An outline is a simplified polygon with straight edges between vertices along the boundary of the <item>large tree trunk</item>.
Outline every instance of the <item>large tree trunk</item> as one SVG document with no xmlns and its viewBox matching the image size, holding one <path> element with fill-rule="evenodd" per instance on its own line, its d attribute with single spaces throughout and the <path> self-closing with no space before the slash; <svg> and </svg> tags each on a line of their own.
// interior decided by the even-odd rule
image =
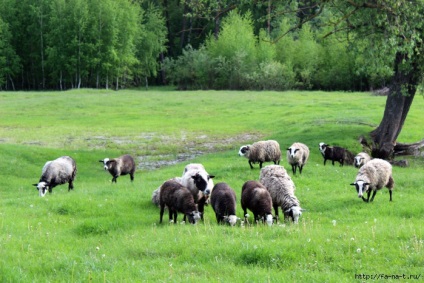
<svg viewBox="0 0 424 283">
<path fill-rule="evenodd" d="M 373 142 L 371 154 L 374 157 L 385 159 L 392 159 L 394 155 L 398 136 L 401 131 L 414 98 L 419 81 L 418 73 L 418 67 L 414 64 L 408 69 L 403 68 L 402 63 L 404 60 L 408 60 L 407 54 L 397 53 L 395 60 L 395 70 L 390 87 L 390 91 L 387 97 L 384 115 L 380 124 L 376 129 L 371 132 L 371 137 Z"/>
</svg>

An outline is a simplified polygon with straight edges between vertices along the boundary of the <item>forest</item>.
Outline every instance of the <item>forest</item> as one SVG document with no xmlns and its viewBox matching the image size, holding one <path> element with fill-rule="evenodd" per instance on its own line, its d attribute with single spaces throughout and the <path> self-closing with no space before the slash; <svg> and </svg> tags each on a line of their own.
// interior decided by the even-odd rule
<svg viewBox="0 0 424 283">
<path fill-rule="evenodd" d="M 150 85 L 174 85 L 179 89 L 283 90 L 293 89 L 310 90 L 361 90 L 378 89 L 386 85 L 393 69 L 393 63 L 383 58 L 384 52 L 370 54 L 369 45 L 374 43 L 372 37 L 363 37 L 354 32 L 335 33 L 340 17 L 336 8 L 321 9 L 327 1 L 251 1 L 209 0 L 186 1 L 164 0 L 160 1 L 128 0 L 21 0 L 0 0 L 0 90 L 60 90 L 84 88 L 104 88 L 119 89 L 131 87 L 146 87 Z"/>
</svg>

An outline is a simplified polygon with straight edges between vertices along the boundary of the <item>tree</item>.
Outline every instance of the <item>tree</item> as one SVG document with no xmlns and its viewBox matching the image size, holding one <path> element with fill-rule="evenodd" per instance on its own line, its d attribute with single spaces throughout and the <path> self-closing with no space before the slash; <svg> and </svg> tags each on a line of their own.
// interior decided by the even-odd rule
<svg viewBox="0 0 424 283">
<path fill-rule="evenodd" d="M 379 72 L 388 67 L 392 70 L 389 85 L 390 90 L 387 98 L 383 117 L 378 127 L 370 133 L 371 146 L 364 140 L 363 144 L 370 146 L 373 156 L 385 159 L 391 159 L 398 150 L 408 150 L 408 145 L 398 143 L 397 139 L 401 131 L 416 93 L 417 89 L 423 78 L 424 58 L 423 48 L 424 32 L 424 23 L 421 18 L 424 11 L 424 1 L 388 0 L 350 0 L 346 1 L 340 0 L 324 0 L 311 3 L 308 7 L 307 17 L 302 17 L 299 26 L 312 19 L 316 18 L 326 9 L 330 9 L 334 16 L 333 20 L 326 22 L 334 28 L 326 36 L 343 33 L 353 47 L 366 41 L 368 45 L 366 56 L 369 60 L 369 70 L 373 72 Z M 423 146 L 424 142 L 413 144 L 409 147 Z M 311 6 L 315 7 L 314 12 L 310 12 Z"/>
</svg>

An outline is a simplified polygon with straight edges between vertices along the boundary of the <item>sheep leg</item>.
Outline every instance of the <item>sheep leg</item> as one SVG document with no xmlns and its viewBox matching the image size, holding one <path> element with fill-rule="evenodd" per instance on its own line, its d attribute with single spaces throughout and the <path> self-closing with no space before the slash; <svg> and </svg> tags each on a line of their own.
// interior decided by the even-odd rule
<svg viewBox="0 0 424 283">
<path fill-rule="evenodd" d="M 249 164 L 251 169 L 253 169 L 252 163 L 249 159 Z"/>
<path fill-rule="evenodd" d="M 201 219 L 203 220 L 204 207 L 205 203 L 202 201 L 197 204 L 198 208 L 198 210 L 201 214 Z"/>
<path fill-rule="evenodd" d="M 273 206 L 275 213 L 275 217 L 277 223 L 279 219 L 278 210 L 278 205 L 273 205 Z"/>
<path fill-rule="evenodd" d="M 367 201 L 365 202 L 369 202 L 370 197 L 371 193 L 371 192 L 370 188 L 367 192 Z M 374 190 L 374 192 L 375 192 L 375 191 Z M 372 200 L 371 199 L 371 201 L 372 201 Z"/>
<path fill-rule="evenodd" d="M 162 223 L 163 216 L 164 212 L 164 207 L 166 206 L 162 205 L 161 204 L 160 213 L 160 223 Z"/>
<path fill-rule="evenodd" d="M 390 201 L 392 201 L 392 191 L 393 190 L 389 189 Z"/>
<path fill-rule="evenodd" d="M 374 189 L 373 194 L 371 198 L 370 202 L 372 202 L 376 194 L 377 190 L 375 190 Z M 369 198 L 369 195 L 368 196 Z"/>
<path fill-rule="evenodd" d="M 299 166 L 299 173 L 301 174 L 302 173 L 303 165 L 301 166 Z"/>
<path fill-rule="evenodd" d="M 254 214 L 254 221 L 257 225 L 259 222 L 259 218 L 257 214 Z"/>
<path fill-rule="evenodd" d="M 130 173 L 130 178 L 132 183 L 134 180 L 134 174 L 132 173 Z"/>
<path fill-rule="evenodd" d="M 175 225 L 177 222 L 177 210 L 174 210 L 173 213 L 173 219 Z M 185 222 L 185 217 L 184 220 Z"/>
<path fill-rule="evenodd" d="M 248 223 L 248 220 L 246 216 L 247 214 L 247 209 L 244 207 L 242 207 L 244 214 L 245 223 Z"/>
<path fill-rule="evenodd" d="M 69 191 L 74 188 L 73 183 L 74 182 L 70 181 L 68 187 L 68 191 Z"/>
<path fill-rule="evenodd" d="M 218 216 L 220 215 L 216 213 L 216 219 L 218 224 L 220 224 L 221 220 L 220 216 Z"/>
<path fill-rule="evenodd" d="M 169 213 L 169 222 L 173 221 L 173 210 L 168 207 Z"/>
<path fill-rule="evenodd" d="M 116 179 L 120 176 L 114 176 L 112 179 L 112 184 L 113 182 L 117 183 Z"/>
<path fill-rule="evenodd" d="M 262 167 L 263 162 L 259 162 L 260 166 L 261 169 Z"/>
<path fill-rule="evenodd" d="M 365 202 L 368 202 L 368 200 L 362 196 L 362 200 Z"/>
<path fill-rule="evenodd" d="M 292 165 L 292 170 L 293 174 L 296 174 L 296 165 Z"/>
</svg>

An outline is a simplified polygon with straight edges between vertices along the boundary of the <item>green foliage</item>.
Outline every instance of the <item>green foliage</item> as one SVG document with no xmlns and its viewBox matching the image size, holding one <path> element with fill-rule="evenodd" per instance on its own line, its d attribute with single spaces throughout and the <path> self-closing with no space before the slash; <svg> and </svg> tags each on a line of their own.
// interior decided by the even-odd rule
<svg viewBox="0 0 424 283">
<path fill-rule="evenodd" d="M 15 1 L 3 0 L 4 4 L 1 8 L 3 21 L 9 26 L 9 30 L 14 34 L 14 38 L 8 42 L 10 37 L 5 35 L 4 42 L 8 43 L 10 61 L 8 74 L 13 75 L 10 80 L 21 89 L 56 88 L 63 89 L 85 87 L 106 87 L 113 86 L 118 89 L 132 84 L 134 79 L 155 75 L 158 67 L 156 61 L 160 53 L 164 51 L 166 40 L 165 23 L 158 10 L 151 5 L 143 11 L 141 3 L 125 0 L 114 1 L 110 0 L 100 1 L 63 0 Z M 21 63 L 21 72 L 17 75 L 16 61 Z"/>
<path fill-rule="evenodd" d="M 217 91 L 199 91 L 181 92 L 165 90 L 136 91 L 124 90 L 119 92 L 83 89 L 64 92 L 0 92 L 0 135 L 0 188 L 1 192 L 0 205 L 0 281 L 7 282 L 91 281 L 96 282 L 166 281 L 181 282 L 217 281 L 228 282 L 355 282 L 355 274 L 421 274 L 423 263 L 423 209 L 422 157 L 409 157 L 409 168 L 394 167 L 395 187 L 391 204 L 386 189 L 380 190 L 373 203 L 367 204 L 358 199 L 351 184 L 358 170 L 350 166 L 323 166 L 317 143 L 322 141 L 347 147 L 356 153 L 361 149 L 356 138 L 376 126 L 384 109 L 385 98 L 364 93 L 325 92 Z M 181 174 L 185 165 L 190 162 L 201 162 L 215 176 L 215 182 L 227 182 L 240 197 L 242 182 L 259 177 L 259 168 L 250 169 L 246 159 L 236 155 L 240 145 L 267 138 L 277 139 L 283 149 L 295 141 L 302 141 L 310 147 L 311 155 L 301 175 L 291 176 L 296 185 L 296 194 L 305 210 L 298 225 L 285 222 L 272 227 L 257 225 L 230 227 L 217 225 L 212 207 L 206 207 L 204 223 L 196 225 L 159 224 L 159 209 L 151 203 L 151 194 L 164 180 Z M 65 154 L 73 156 L 77 162 L 78 170 L 74 191 L 68 192 L 66 185 L 55 187 L 52 193 L 41 199 L 31 184 L 37 182 L 45 161 Z M 119 177 L 116 184 L 110 184 L 111 177 L 98 162 L 100 158 L 117 156 L 123 153 L 132 153 L 136 158 L 138 167 L 133 184 L 126 175 Z M 399 140 L 409 142 L 421 139 L 424 100 L 418 97 L 411 109 Z M 166 155 L 176 152 L 189 153 L 193 150 L 204 154 L 176 164 L 177 155 L 164 165 L 153 166 Z M 243 215 L 238 201 L 237 216 Z M 281 164 L 288 169 L 287 161 L 283 158 Z M 277 111 L 283 115 L 273 115 Z"/>
</svg>

